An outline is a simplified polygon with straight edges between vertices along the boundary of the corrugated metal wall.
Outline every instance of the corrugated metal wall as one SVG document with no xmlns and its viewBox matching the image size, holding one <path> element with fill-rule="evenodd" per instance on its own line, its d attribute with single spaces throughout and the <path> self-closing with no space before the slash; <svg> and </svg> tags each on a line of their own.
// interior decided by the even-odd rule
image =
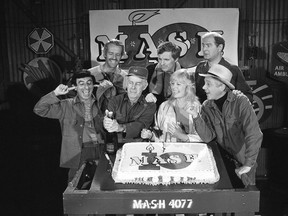
<svg viewBox="0 0 288 216">
<path fill-rule="evenodd" d="M 272 54 L 272 48 L 274 44 L 288 39 L 285 33 L 285 27 L 288 21 L 288 17 L 287 13 L 288 9 L 288 1 L 282 0 L 269 1 L 267 0 L 263 1 L 257 0 L 259 1 L 252 1 L 253 3 L 251 6 L 252 13 L 248 15 L 250 17 L 247 21 L 248 27 L 246 40 L 248 45 L 253 48 L 251 52 L 246 52 L 244 58 L 244 62 L 250 66 L 250 70 L 249 72 L 253 78 L 268 84 L 273 91 L 274 102 L 272 115 L 267 121 L 262 124 L 262 128 L 281 127 L 284 123 L 287 126 L 287 86 L 277 81 L 274 81 L 268 78 L 271 70 Z"/>
<path fill-rule="evenodd" d="M 88 10 L 156 8 L 240 8 L 239 54 L 239 62 L 240 66 L 249 65 L 255 68 L 264 68 L 268 70 L 271 56 L 271 45 L 277 42 L 284 40 L 285 36 L 282 30 L 284 22 L 287 22 L 288 16 L 286 12 L 288 9 L 288 2 L 284 0 L 245 0 L 240 1 L 236 0 L 219 0 L 215 1 L 207 0 L 189 0 L 171 1 L 149 0 L 142 1 L 138 0 L 85 0 L 81 1 L 71 0 L 40 0 L 22 1 L 14 0 L 10 1 L 6 0 L 4 4 L 5 12 L 5 26 L 1 25 L 1 31 L 6 30 L 6 37 L 8 48 L 7 50 L 9 58 L 9 81 L 16 82 L 21 81 L 21 75 L 17 70 L 20 64 L 28 61 L 36 57 L 36 54 L 27 47 L 27 37 L 34 27 L 46 27 L 55 36 L 55 47 L 46 56 L 56 55 L 61 56 L 67 61 L 73 61 L 77 56 L 84 60 L 89 60 L 89 27 Z M 247 48 L 248 44 L 258 48 L 257 56 L 249 56 Z M 258 74 L 258 70 L 255 75 L 262 77 L 262 73 Z"/>
<path fill-rule="evenodd" d="M 64 77 L 68 76 L 69 71 L 73 70 L 78 58 L 83 61 L 84 67 L 89 67 L 90 62 L 89 27 L 89 10 L 122 9 L 161 8 L 240 8 L 239 41 L 239 66 L 246 69 L 247 76 L 252 79 L 263 80 L 271 85 L 275 90 L 276 97 L 278 97 L 278 91 L 283 91 L 279 87 L 279 83 L 267 78 L 267 72 L 269 71 L 271 64 L 272 45 L 276 43 L 287 39 L 283 31 L 283 27 L 288 21 L 288 0 L 171 0 L 72 0 L 6 0 L 2 3 L 1 12 L 1 43 L 2 47 L 1 54 L 3 56 L 0 63 L 1 69 L 0 82 L 0 102 L 3 98 L 6 84 L 12 82 L 22 82 L 22 73 L 18 70 L 22 63 L 26 63 L 35 58 L 41 56 L 46 56 L 55 60 L 64 72 Z M 35 27 L 45 27 L 54 35 L 55 43 L 54 47 L 49 53 L 40 55 L 35 54 L 27 45 L 27 37 Z M 283 117 L 286 111 L 283 111 L 282 98 L 276 98 L 280 103 L 275 104 L 276 114 L 272 119 L 264 123 L 263 127 L 277 127 L 283 124 Z"/>
<path fill-rule="evenodd" d="M 288 21 L 287 8 L 288 10 L 288 2 L 279 0 L 273 1 L 264 0 L 266 1 L 254 1 L 252 6 L 253 10 L 247 21 L 249 26 L 247 34 L 248 38 L 248 42 L 250 45 L 258 48 L 258 51 L 254 57 L 254 65 L 258 68 L 262 68 L 269 71 L 271 65 L 272 49 L 272 45 L 278 42 L 282 41 L 287 40 L 287 36 L 283 30 L 285 25 Z M 259 73 L 257 77 L 262 78 L 262 74 L 260 71 L 256 71 Z"/>
</svg>

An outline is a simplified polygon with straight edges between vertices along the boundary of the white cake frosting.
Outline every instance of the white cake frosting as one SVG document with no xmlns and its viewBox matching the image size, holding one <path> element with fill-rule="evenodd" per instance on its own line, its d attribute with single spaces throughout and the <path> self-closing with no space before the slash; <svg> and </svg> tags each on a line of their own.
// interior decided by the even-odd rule
<svg viewBox="0 0 288 216">
<path fill-rule="evenodd" d="M 123 145 L 122 149 L 119 149 L 117 153 L 112 173 L 112 177 L 116 183 L 126 183 L 143 184 L 156 185 L 163 184 L 161 185 L 178 184 L 182 183 L 185 184 L 212 184 L 218 181 L 220 178 L 212 151 L 206 144 L 200 143 L 159 143 L 137 142 L 132 143 L 127 143 Z"/>
</svg>

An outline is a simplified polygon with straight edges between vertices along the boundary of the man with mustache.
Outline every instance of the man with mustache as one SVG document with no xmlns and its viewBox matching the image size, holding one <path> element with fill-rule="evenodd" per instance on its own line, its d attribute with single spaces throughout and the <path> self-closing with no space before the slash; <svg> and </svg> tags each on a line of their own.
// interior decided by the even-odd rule
<svg viewBox="0 0 288 216">
<path fill-rule="evenodd" d="M 125 79 L 127 72 L 123 70 L 119 67 L 120 60 L 125 53 L 125 49 L 123 43 L 116 39 L 112 39 L 105 44 L 103 50 L 103 54 L 105 59 L 105 63 L 92 68 L 88 69 L 95 78 L 100 84 L 99 88 L 97 89 L 96 96 L 103 113 L 107 107 L 108 99 L 113 96 L 125 93 Z"/>
</svg>

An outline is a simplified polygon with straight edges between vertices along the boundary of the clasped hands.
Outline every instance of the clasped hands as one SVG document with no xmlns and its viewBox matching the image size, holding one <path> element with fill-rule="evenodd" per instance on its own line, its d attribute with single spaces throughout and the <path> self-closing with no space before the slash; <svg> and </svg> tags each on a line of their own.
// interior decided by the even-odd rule
<svg viewBox="0 0 288 216">
<path fill-rule="evenodd" d="M 168 122 L 167 128 L 167 132 L 168 132 L 174 137 L 181 140 L 182 141 L 186 141 L 190 138 L 187 135 L 180 126 L 179 123 L 170 122 L 169 124 Z"/>
</svg>

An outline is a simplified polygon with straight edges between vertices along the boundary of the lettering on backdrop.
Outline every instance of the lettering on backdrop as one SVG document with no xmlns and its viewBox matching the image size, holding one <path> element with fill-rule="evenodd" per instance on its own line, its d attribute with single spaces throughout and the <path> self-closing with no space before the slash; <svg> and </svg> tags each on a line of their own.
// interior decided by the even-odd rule
<svg viewBox="0 0 288 216">
<path fill-rule="evenodd" d="M 121 68 L 127 69 L 132 65 L 136 65 L 145 67 L 150 64 L 157 62 L 157 46 L 163 41 L 170 41 L 178 45 L 181 49 L 179 61 L 183 68 L 190 68 L 196 66 L 203 58 L 201 47 L 201 36 L 208 31 L 205 27 L 196 24 L 183 22 L 175 23 L 160 27 L 152 36 L 149 32 L 149 25 L 141 25 L 141 23 L 146 21 L 152 17 L 156 18 L 160 14 L 159 10 L 150 10 L 135 10 L 129 14 L 128 19 L 131 23 L 131 25 L 118 25 L 118 33 L 114 36 L 124 44 L 126 53 L 121 60 Z M 272 111 L 273 97 L 271 90 L 265 83 L 263 85 L 255 80 L 249 80 L 248 82 L 253 89 L 254 97 L 253 107 L 260 123 L 267 119 L 270 115 Z M 103 62 L 105 61 L 102 50 L 104 44 L 111 39 L 106 35 L 96 35 L 95 40 L 96 44 L 97 42 L 99 54 L 96 58 L 98 62 Z M 275 73 L 270 75 L 276 79 L 280 79 L 285 82 L 288 78 L 286 70 L 278 62 L 275 68 Z M 277 53 L 279 58 L 287 63 L 287 51 L 282 51 Z M 221 29 L 216 29 L 214 30 L 222 35 L 226 33 Z"/>
<path fill-rule="evenodd" d="M 201 35 L 208 31 L 208 30 L 201 26 L 191 23 L 176 23 L 161 27 L 152 36 L 149 32 L 149 25 L 141 25 L 139 24 L 154 16 L 159 14 L 159 10 L 137 10 L 139 11 L 134 11 L 128 16 L 131 23 L 131 25 L 118 25 L 118 35 L 115 37 L 120 40 L 125 46 L 126 55 L 122 57 L 121 63 L 121 67 L 125 69 L 132 65 L 146 66 L 151 63 L 157 62 L 157 46 L 164 41 L 170 41 L 179 46 L 181 50 L 179 62 L 184 67 L 195 67 L 201 59 L 202 54 L 201 49 Z M 105 43 L 111 39 L 106 35 L 97 35 L 94 41 L 98 44 L 99 54 L 96 61 L 102 62 L 105 61 L 102 50 Z M 216 31 L 222 34 L 223 34 L 223 31 Z"/>
<path fill-rule="evenodd" d="M 286 41 L 282 41 L 284 42 L 280 42 L 273 45 L 272 54 L 272 66 L 270 72 L 270 76 L 276 80 L 287 84 L 288 82 L 288 42 Z"/>
</svg>

